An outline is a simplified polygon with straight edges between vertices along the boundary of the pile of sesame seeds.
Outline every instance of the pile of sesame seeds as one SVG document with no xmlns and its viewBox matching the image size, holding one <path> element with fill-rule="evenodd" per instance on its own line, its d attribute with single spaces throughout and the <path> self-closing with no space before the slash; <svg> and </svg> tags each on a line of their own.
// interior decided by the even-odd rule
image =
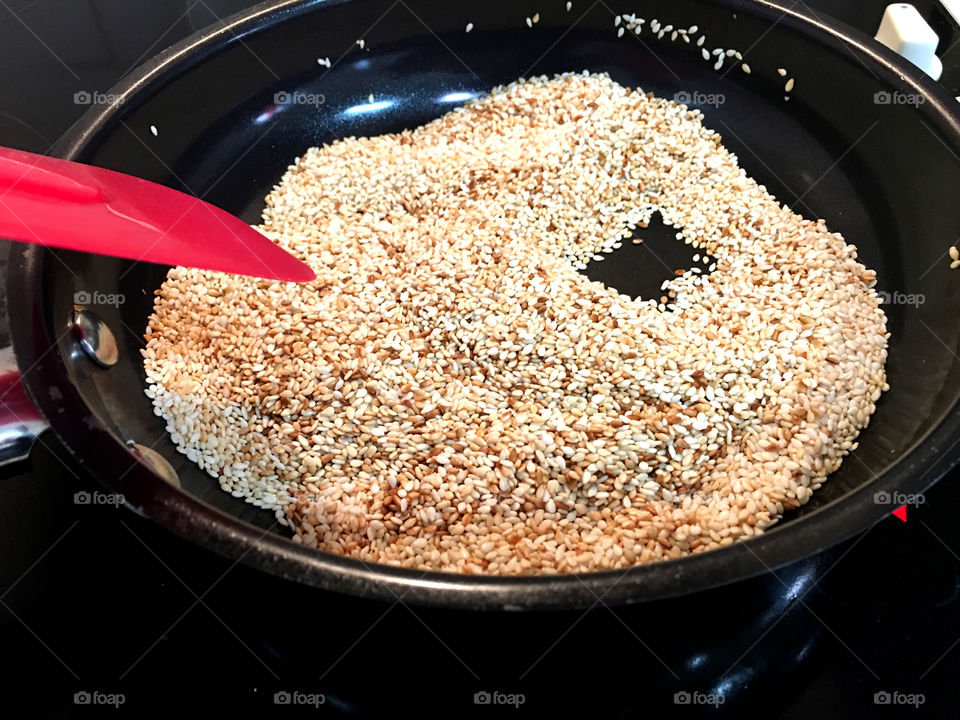
<svg viewBox="0 0 960 720">
<path fill-rule="evenodd" d="M 301 286 L 176 267 L 158 291 L 143 350 L 149 395 L 177 447 L 236 497 L 275 512 L 300 544 L 373 562 L 453 572 L 504 574 L 563 573 L 623 567 L 707 551 L 760 533 L 810 497 L 855 445 L 885 385 L 886 331 L 874 277 L 841 236 L 790 211 L 747 176 L 695 110 L 618 85 L 605 75 L 583 73 L 517 81 L 415 130 L 369 138 L 351 138 L 305 152 L 268 197 L 261 230 L 316 269 L 316 281 Z M 665 283 L 671 302 L 627 297 L 577 272 L 617 247 L 656 213 L 712 263 L 710 273 L 688 271 Z"/>
</svg>

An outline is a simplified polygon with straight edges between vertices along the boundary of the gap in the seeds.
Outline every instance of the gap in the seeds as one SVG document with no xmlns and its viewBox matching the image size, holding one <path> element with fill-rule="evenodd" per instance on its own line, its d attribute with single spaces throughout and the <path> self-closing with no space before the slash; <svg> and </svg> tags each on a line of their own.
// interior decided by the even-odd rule
<svg viewBox="0 0 960 720">
<path fill-rule="evenodd" d="M 653 299 L 659 302 L 661 297 L 667 295 L 667 291 L 661 289 L 663 282 L 677 277 L 676 271 L 685 271 L 694 267 L 699 268 L 703 276 L 709 275 L 709 266 L 715 261 L 703 252 L 676 237 L 678 229 L 664 224 L 660 213 L 654 213 L 646 228 L 637 228 L 631 238 L 622 240 L 622 247 L 610 253 L 605 253 L 602 261 L 591 261 L 582 272 L 589 278 L 630 296 L 644 300 Z M 641 244 L 634 243 L 633 238 L 643 239 Z M 700 260 L 694 261 L 694 255 L 699 255 Z"/>
</svg>

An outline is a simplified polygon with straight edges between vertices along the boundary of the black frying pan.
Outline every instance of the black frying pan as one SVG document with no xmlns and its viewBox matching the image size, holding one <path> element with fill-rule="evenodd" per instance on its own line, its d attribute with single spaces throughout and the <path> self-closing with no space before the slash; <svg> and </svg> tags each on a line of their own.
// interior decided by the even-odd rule
<svg viewBox="0 0 960 720">
<path fill-rule="evenodd" d="M 724 103 L 700 107 L 745 168 L 783 201 L 810 218 L 821 217 L 859 247 L 863 261 L 878 271 L 881 291 L 924 297 L 923 304 L 887 303 L 890 337 L 889 385 L 857 450 L 812 499 L 760 538 L 693 557 L 621 571 L 562 577 L 503 578 L 412 572 L 303 549 L 290 541 L 269 515 L 229 496 L 173 448 L 145 395 L 139 348 L 154 289 L 163 281 L 166 267 L 19 245 L 12 252 L 8 282 L 11 333 L 25 388 L 79 464 L 128 501 L 129 507 L 199 544 L 274 574 L 317 587 L 418 603 L 468 607 L 566 607 L 635 602 L 690 593 L 780 567 L 837 543 L 885 517 L 893 507 L 875 501 L 876 493 L 917 493 L 932 483 L 960 458 L 959 271 L 948 270 L 947 250 L 960 230 L 955 184 L 960 175 L 960 118 L 955 100 L 915 69 L 864 36 L 768 2 L 674 0 L 631 2 L 577 0 L 569 13 L 562 0 L 511 3 L 366 0 L 272 0 L 191 37 L 147 63 L 112 90 L 123 102 L 92 108 L 58 145 L 59 155 L 130 173 L 196 194 L 254 223 L 265 196 L 291 161 L 308 147 L 349 135 L 377 134 L 417 125 L 438 116 L 471 95 L 521 76 L 589 69 L 666 97 L 722 94 Z M 613 12 L 630 12 L 685 27 L 696 24 L 715 46 L 739 48 L 753 71 L 715 71 L 694 45 L 616 35 Z M 66 330 L 78 292 L 123 293 L 126 303 L 91 307 L 117 336 L 120 361 L 108 370 L 92 364 Z M 645 261 L 643 249 L 628 244 L 617 259 L 590 269 L 591 275 L 629 293 L 650 295 L 664 278 L 661 264 Z M 152 447 L 174 467 L 181 487 L 174 487 L 131 453 L 130 440 Z M 674 267 L 689 261 L 688 249 L 653 229 L 644 235 Z M 298 92 L 324 99 L 304 104 L 279 104 L 278 94 Z M 785 102 L 781 66 L 796 78 L 796 87 Z M 316 61 L 324 56 L 335 63 L 329 72 Z M 524 19 L 537 13 L 541 21 L 530 29 Z"/>
</svg>

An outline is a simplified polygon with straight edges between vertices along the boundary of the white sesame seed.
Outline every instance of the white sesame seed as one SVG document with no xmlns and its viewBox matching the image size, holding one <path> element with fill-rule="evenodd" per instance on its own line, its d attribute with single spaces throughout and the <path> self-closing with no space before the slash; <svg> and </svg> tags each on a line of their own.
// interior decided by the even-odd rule
<svg viewBox="0 0 960 720">
<path fill-rule="evenodd" d="M 743 171 L 698 114 L 613 82 L 608 76 L 577 73 L 512 82 L 418 129 L 370 138 L 352 138 L 309 150 L 290 167 L 267 199 L 260 230 L 315 268 L 315 282 L 283 283 L 175 267 L 157 292 L 143 351 L 148 396 L 178 449 L 239 501 L 274 512 L 297 544 L 370 562 L 430 570 L 508 575 L 580 572 L 626 567 L 707 551 L 762 532 L 811 497 L 854 447 L 884 389 L 887 336 L 873 271 L 861 265 L 847 239 L 788 210 Z M 695 251 L 694 267 L 674 273 L 655 298 L 631 299 L 576 272 L 608 254 L 656 215 Z M 522 133 L 500 122 L 524 114 Z"/>
</svg>

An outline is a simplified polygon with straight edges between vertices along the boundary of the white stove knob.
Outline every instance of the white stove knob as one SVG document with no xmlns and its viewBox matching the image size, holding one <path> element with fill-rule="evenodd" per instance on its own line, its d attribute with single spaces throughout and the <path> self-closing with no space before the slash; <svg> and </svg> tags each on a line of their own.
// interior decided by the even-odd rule
<svg viewBox="0 0 960 720">
<path fill-rule="evenodd" d="M 902 3 L 887 5 L 875 39 L 882 43 L 922 69 L 936 81 L 942 73 L 942 63 L 935 53 L 939 37 L 913 5 Z"/>
</svg>

